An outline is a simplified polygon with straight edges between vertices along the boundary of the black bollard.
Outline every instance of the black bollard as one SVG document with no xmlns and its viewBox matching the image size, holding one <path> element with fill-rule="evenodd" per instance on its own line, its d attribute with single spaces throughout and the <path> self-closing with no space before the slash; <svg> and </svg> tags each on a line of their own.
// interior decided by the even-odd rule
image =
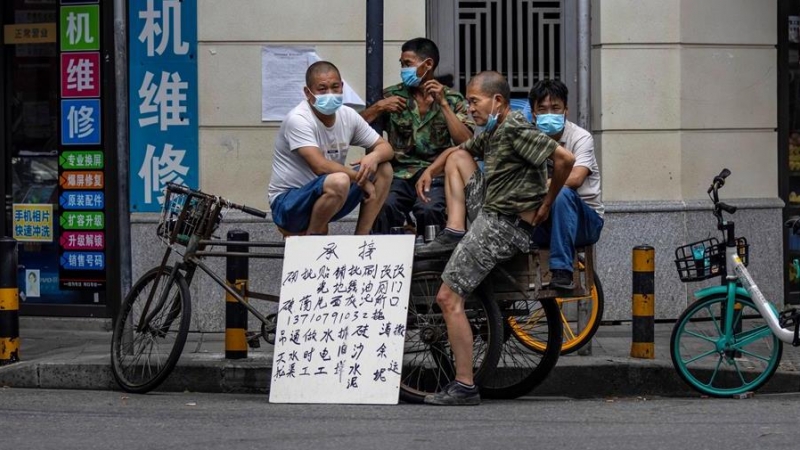
<svg viewBox="0 0 800 450">
<path fill-rule="evenodd" d="M 18 265 L 18 256 L 17 241 L 8 237 L 2 237 L 0 241 L 0 365 L 10 364 L 19 361 L 19 293 L 17 281 Z"/>
<path fill-rule="evenodd" d="M 243 359 L 248 357 L 248 347 L 246 337 L 248 310 L 230 294 L 226 292 L 225 359 Z M 243 297 L 246 289 L 249 276 L 249 258 L 240 256 L 227 256 L 226 261 L 226 278 L 228 285 L 239 291 Z M 227 235 L 227 241 L 240 241 L 245 242 L 249 241 L 249 233 L 242 230 L 230 230 Z M 237 245 L 228 245 L 228 252 L 248 252 L 250 247 Z"/>
</svg>

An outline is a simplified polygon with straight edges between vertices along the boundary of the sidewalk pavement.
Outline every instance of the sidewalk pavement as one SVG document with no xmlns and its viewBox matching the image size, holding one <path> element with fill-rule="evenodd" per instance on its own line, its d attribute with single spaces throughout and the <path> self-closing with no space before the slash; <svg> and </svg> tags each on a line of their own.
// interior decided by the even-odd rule
<svg viewBox="0 0 800 450">
<path fill-rule="evenodd" d="M 637 396 L 699 396 L 677 376 L 669 356 L 669 341 L 672 323 L 657 323 L 655 327 L 655 359 L 637 359 L 629 357 L 631 337 L 631 324 L 601 325 L 592 343 L 592 354 L 588 356 L 570 355 L 562 356 L 545 382 L 530 394 L 534 396 L 554 396 L 576 398 L 599 398 Z M 111 337 L 110 320 L 80 320 L 23 317 L 20 326 L 20 362 L 0 367 L 0 385 L 15 388 L 82 389 L 119 390 L 112 376 L 109 357 Z M 272 357 L 272 346 L 262 341 L 261 349 L 250 349 L 247 360 L 228 360 L 224 359 L 224 333 L 191 333 L 178 365 L 159 390 L 168 391 L 267 393 Z M 759 392 L 800 392 L 800 349 L 784 346 L 783 358 L 777 373 Z"/>
</svg>

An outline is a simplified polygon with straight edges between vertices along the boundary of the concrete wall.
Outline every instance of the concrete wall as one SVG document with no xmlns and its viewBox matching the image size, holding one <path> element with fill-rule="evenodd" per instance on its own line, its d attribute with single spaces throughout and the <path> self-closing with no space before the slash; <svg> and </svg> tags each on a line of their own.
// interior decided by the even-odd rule
<svg viewBox="0 0 800 450">
<path fill-rule="evenodd" d="M 631 247 L 644 243 L 656 246 L 657 262 L 656 304 L 658 318 L 675 317 L 686 304 L 686 292 L 699 286 L 679 284 L 673 262 L 675 247 L 716 234 L 705 193 L 711 179 L 725 166 L 734 172 L 721 195 L 742 209 L 735 217 L 739 231 L 753 242 L 752 268 L 769 298 L 782 297 L 782 264 L 781 203 L 778 197 L 777 164 L 777 104 L 776 3 L 757 0 L 603 0 L 593 2 L 592 125 L 600 155 L 604 199 L 608 208 L 606 226 L 597 256 L 607 298 L 606 319 L 630 318 L 630 271 Z"/>
</svg>

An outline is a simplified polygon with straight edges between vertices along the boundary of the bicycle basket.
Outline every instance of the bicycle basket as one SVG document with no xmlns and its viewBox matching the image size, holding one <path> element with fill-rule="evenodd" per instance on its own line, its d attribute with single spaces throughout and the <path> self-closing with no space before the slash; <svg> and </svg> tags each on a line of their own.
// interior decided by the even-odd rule
<svg viewBox="0 0 800 450">
<path fill-rule="evenodd" d="M 700 281 L 726 274 L 725 243 L 720 243 L 715 237 L 692 243 L 679 247 L 675 251 L 675 262 L 681 282 L 689 282 Z M 745 237 L 736 238 L 737 252 L 744 265 L 748 266 L 749 246 Z"/>
<path fill-rule="evenodd" d="M 186 247 L 192 234 L 205 238 L 209 237 L 213 231 L 217 229 L 222 219 L 222 207 L 224 206 L 219 198 L 181 187 L 166 186 L 165 198 L 160 217 L 157 234 L 166 245 L 178 244 Z"/>
</svg>

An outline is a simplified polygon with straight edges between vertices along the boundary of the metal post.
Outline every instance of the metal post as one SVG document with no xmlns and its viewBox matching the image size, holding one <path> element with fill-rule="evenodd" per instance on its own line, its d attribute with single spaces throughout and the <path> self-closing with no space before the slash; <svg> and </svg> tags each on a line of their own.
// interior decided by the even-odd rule
<svg viewBox="0 0 800 450">
<path fill-rule="evenodd" d="M 18 265 L 18 254 L 17 241 L 12 238 L 0 237 L 0 366 L 19 361 L 19 294 L 17 281 Z"/>
<path fill-rule="evenodd" d="M 579 0 L 578 4 L 578 101 L 578 118 L 577 122 L 579 126 L 587 130 L 591 130 L 591 114 L 590 114 L 591 94 L 591 0 Z"/>
<path fill-rule="evenodd" d="M 116 100 L 117 134 L 117 178 L 118 193 L 117 198 L 118 215 L 117 219 L 118 225 L 117 248 L 119 259 L 119 299 L 125 298 L 131 287 L 132 270 L 130 221 L 129 204 L 129 162 L 128 83 L 127 32 L 127 0 L 114 0 L 114 44 Z"/>
<path fill-rule="evenodd" d="M 371 105 L 382 98 L 383 84 L 383 58 L 384 32 L 383 28 L 384 16 L 384 4 L 383 0 L 367 0 L 366 8 L 367 12 L 366 17 L 366 85 L 367 105 Z M 382 133 L 382 128 L 380 121 L 376 121 L 371 125 L 378 133 Z"/>
<path fill-rule="evenodd" d="M 592 311 L 590 307 L 592 304 L 592 300 L 587 301 L 578 301 L 577 310 L 577 330 L 584 330 L 588 325 Z M 581 356 L 588 356 L 592 355 L 592 340 L 590 339 L 586 344 L 577 351 L 577 354 Z M 585 287 L 592 281 L 590 280 L 585 280 Z M 588 293 L 591 297 L 591 288 Z"/>
<path fill-rule="evenodd" d="M 246 335 L 248 312 L 245 306 L 238 302 L 231 294 L 226 292 L 225 359 L 240 359 L 247 358 L 248 348 Z M 241 256 L 227 256 L 226 261 L 226 278 L 227 284 L 240 292 L 243 297 L 246 289 L 249 276 L 249 258 Z M 227 241 L 249 242 L 249 233 L 242 230 L 230 230 L 227 235 Z M 239 245 L 227 245 L 227 252 L 248 252 L 250 247 Z"/>
<path fill-rule="evenodd" d="M 3 208 L 5 213 L 1 219 L 0 217 L 0 237 L 12 235 L 13 228 L 6 228 L 9 227 L 13 227 L 13 198 L 11 194 L 6 194 L 4 199 L 4 203 Z M 1 172 L 5 169 L 0 169 Z"/>
<path fill-rule="evenodd" d="M 632 334 L 631 357 L 647 359 L 654 359 L 654 315 L 655 311 L 654 278 L 655 259 L 654 248 L 650 246 L 638 246 L 633 249 L 633 273 Z"/>
</svg>

